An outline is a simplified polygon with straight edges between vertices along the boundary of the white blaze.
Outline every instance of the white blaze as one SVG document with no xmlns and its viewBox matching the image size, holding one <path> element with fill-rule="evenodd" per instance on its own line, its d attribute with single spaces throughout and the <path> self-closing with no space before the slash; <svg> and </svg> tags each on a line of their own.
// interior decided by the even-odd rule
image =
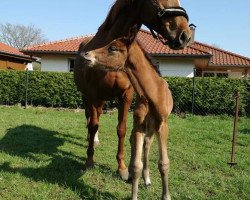
<svg viewBox="0 0 250 200">
<path fill-rule="evenodd" d="M 180 0 L 177 0 L 179 4 L 180 8 L 181 6 Z"/>
</svg>

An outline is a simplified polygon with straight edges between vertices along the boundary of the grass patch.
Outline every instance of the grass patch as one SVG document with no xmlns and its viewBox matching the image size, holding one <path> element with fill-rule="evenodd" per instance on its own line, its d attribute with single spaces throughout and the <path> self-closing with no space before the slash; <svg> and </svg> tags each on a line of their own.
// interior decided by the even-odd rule
<svg viewBox="0 0 250 200">
<path fill-rule="evenodd" d="M 17 107 L 0 107 L 0 199 L 13 200 L 27 199 L 38 200 L 72 200 L 89 199 L 93 200 L 112 199 L 130 199 L 131 185 L 125 183 L 116 176 L 117 163 L 115 158 L 117 149 L 116 127 L 117 123 L 117 113 L 102 115 L 100 129 L 100 146 L 96 147 L 95 158 L 96 167 L 92 170 L 84 170 L 84 165 L 86 158 L 86 134 L 84 113 L 70 110 L 61 110 L 41 108 L 32 108 L 24 109 Z M 184 119 L 172 114 L 170 120 L 169 153 L 171 164 L 169 184 L 172 199 L 233 199 L 249 199 L 250 189 L 250 158 L 250 122 L 249 118 L 240 118 L 239 123 L 236 157 L 238 165 L 232 169 L 227 164 L 230 158 L 233 123 L 233 118 L 225 116 L 209 116 L 205 117 L 195 116 L 188 116 Z M 158 155 L 156 140 L 152 146 L 150 159 L 152 186 L 146 190 L 141 181 L 139 193 L 139 199 L 160 199 L 161 191 L 161 182 L 157 167 Z M 130 154 L 130 146 L 128 140 L 132 126 L 132 113 L 128 120 L 128 130 L 126 142 L 126 160 L 128 164 Z"/>
</svg>

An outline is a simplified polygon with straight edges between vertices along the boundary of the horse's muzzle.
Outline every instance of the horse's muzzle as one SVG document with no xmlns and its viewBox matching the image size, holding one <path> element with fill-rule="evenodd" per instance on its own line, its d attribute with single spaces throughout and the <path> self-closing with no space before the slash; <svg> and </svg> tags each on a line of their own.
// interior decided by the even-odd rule
<svg viewBox="0 0 250 200">
<path fill-rule="evenodd" d="M 174 39 L 170 39 L 168 40 L 168 44 L 171 49 L 178 50 L 182 49 L 187 45 L 191 38 L 192 37 L 189 37 L 187 33 L 185 32 L 187 31 L 183 31 Z"/>
</svg>

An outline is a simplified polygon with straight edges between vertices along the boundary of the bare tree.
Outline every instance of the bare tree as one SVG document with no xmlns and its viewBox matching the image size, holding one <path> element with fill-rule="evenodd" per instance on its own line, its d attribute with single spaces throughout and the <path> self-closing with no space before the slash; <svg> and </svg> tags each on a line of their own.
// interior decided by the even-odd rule
<svg viewBox="0 0 250 200">
<path fill-rule="evenodd" d="M 9 45 L 20 50 L 28 46 L 37 44 L 42 43 L 47 41 L 47 40 L 43 34 L 41 29 L 35 27 L 33 24 L 26 26 L 18 24 L 12 25 L 14 24 L 7 23 L 5 24 L 0 24 L 0 41 Z"/>
</svg>

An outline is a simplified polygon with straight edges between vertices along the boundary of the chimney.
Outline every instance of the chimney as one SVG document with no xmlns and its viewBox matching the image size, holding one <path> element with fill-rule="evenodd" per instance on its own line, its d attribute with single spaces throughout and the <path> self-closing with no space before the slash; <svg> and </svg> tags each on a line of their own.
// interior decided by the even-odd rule
<svg viewBox="0 0 250 200">
<path fill-rule="evenodd" d="M 192 32 L 191 40 L 190 40 L 189 44 L 192 45 L 195 41 L 195 37 L 196 25 L 192 24 L 189 25 L 189 26 Z"/>
</svg>

